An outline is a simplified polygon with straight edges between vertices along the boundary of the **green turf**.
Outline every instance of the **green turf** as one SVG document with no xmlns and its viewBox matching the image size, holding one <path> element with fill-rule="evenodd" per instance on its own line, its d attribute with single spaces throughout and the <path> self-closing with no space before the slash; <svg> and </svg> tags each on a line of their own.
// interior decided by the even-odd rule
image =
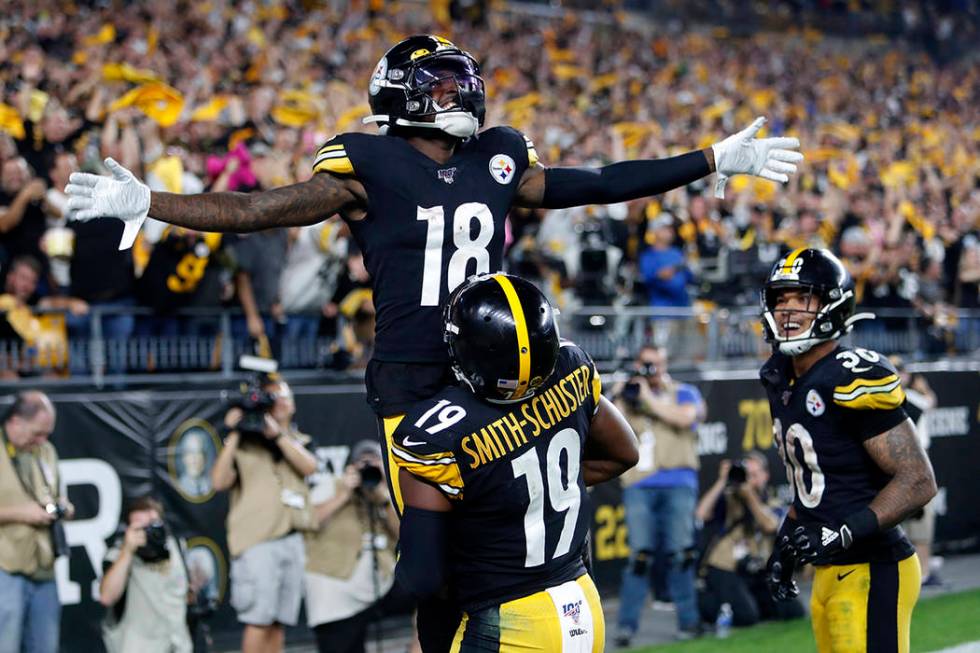
<svg viewBox="0 0 980 653">
<path fill-rule="evenodd" d="M 980 589 L 921 600 L 913 612 L 912 637 L 912 653 L 924 653 L 966 642 L 980 640 Z M 634 649 L 631 653 L 718 653 L 766 653 L 770 651 L 791 651 L 795 653 L 815 653 L 815 647 L 808 618 L 791 622 L 767 623 L 747 629 L 734 631 L 729 638 L 722 641 L 710 636 L 698 640 Z"/>
</svg>

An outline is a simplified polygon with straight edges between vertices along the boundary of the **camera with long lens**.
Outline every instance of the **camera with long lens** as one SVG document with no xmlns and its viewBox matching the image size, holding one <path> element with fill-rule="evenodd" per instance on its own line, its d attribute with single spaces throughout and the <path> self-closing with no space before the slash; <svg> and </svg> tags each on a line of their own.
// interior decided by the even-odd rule
<svg viewBox="0 0 980 653">
<path fill-rule="evenodd" d="M 44 510 L 54 518 L 51 524 L 51 536 L 52 552 L 56 558 L 62 556 L 70 554 L 70 546 L 68 545 L 66 533 L 63 522 L 67 512 L 66 508 L 59 503 L 53 502 L 45 504 Z"/>
<path fill-rule="evenodd" d="M 263 386 L 268 384 L 268 378 L 264 375 L 255 375 L 246 382 L 241 384 L 238 395 L 230 396 L 229 406 L 241 409 L 243 414 L 236 429 L 244 436 L 258 436 L 264 438 L 263 433 L 265 426 L 265 416 L 275 404 L 275 395 L 263 389 Z"/>
<path fill-rule="evenodd" d="M 363 491 L 367 492 L 371 491 L 380 484 L 383 478 L 382 471 L 377 465 L 367 464 L 359 469 L 360 481 L 360 487 Z"/>
<path fill-rule="evenodd" d="M 631 405 L 636 405 L 639 399 L 640 387 L 639 382 L 631 381 L 625 384 L 620 394 L 623 400 Z"/>
<path fill-rule="evenodd" d="M 170 554 L 167 544 L 167 529 L 165 523 L 161 520 L 156 520 L 148 524 L 144 529 L 146 536 L 146 543 L 136 550 L 136 554 L 145 562 L 159 562 L 168 559 Z"/>
<path fill-rule="evenodd" d="M 732 462 L 728 475 L 727 486 L 736 486 L 746 482 L 747 478 L 747 474 L 744 460 L 739 459 Z"/>
<path fill-rule="evenodd" d="M 239 366 L 252 373 L 245 382 L 240 384 L 238 393 L 224 392 L 223 397 L 228 408 L 240 408 L 243 416 L 236 427 L 243 441 L 249 440 L 266 447 L 276 455 L 281 455 L 279 448 L 264 435 L 265 425 L 265 416 L 275 407 L 276 395 L 264 388 L 274 381 L 277 365 L 275 361 L 244 355 L 239 360 Z"/>
<path fill-rule="evenodd" d="M 630 405 L 635 407 L 639 403 L 640 385 L 640 381 L 635 377 L 644 377 L 649 378 L 657 375 L 658 369 L 656 365 L 652 363 L 639 363 L 636 366 L 633 378 L 625 384 L 620 394 L 621 398 Z"/>
</svg>

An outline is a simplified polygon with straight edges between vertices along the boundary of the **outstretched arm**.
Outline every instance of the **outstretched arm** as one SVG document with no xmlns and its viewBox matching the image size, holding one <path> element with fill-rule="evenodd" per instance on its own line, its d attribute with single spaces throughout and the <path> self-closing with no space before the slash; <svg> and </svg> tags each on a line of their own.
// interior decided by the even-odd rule
<svg viewBox="0 0 980 653">
<path fill-rule="evenodd" d="M 516 202 L 521 206 L 535 208 L 539 207 L 553 209 L 592 204 L 610 204 L 658 194 L 680 187 L 704 177 L 714 171 L 708 156 L 702 150 L 664 159 L 625 161 L 598 168 L 545 168 L 539 165 L 528 170 L 523 177 Z"/>
<path fill-rule="evenodd" d="M 315 175 L 307 181 L 267 191 L 254 193 L 227 192 L 186 195 L 163 192 L 152 192 L 150 196 L 149 216 L 169 223 L 202 231 L 223 232 L 247 232 L 276 227 L 287 227 L 313 224 L 357 203 L 358 198 L 346 181 L 325 173 Z"/>
<path fill-rule="evenodd" d="M 713 172 L 718 172 L 715 190 L 716 197 L 723 197 L 724 185 L 731 174 L 749 174 L 780 182 L 788 182 L 788 175 L 796 172 L 796 163 L 804 158 L 798 150 L 800 142 L 794 138 L 754 138 L 766 121 L 760 117 L 745 129 L 708 148 L 664 159 L 624 161 L 599 168 L 558 168 L 546 169 L 540 166 L 529 168 L 522 177 L 516 202 L 520 206 L 531 208 L 562 208 L 591 204 L 610 204 L 658 194 L 686 185 Z"/>
<path fill-rule="evenodd" d="M 67 187 L 69 219 L 82 221 L 113 216 L 125 222 L 125 228 L 120 249 L 131 247 L 147 214 L 168 223 L 201 231 L 245 232 L 278 227 L 298 226 L 316 223 L 338 212 L 349 212 L 366 206 L 366 195 L 362 185 L 354 179 L 337 177 L 327 173 L 317 174 L 305 182 L 257 193 L 241 193 L 229 192 L 189 195 L 153 192 L 127 169 L 111 158 L 105 162 L 113 177 L 108 177 L 84 173 L 72 173 Z"/>
</svg>

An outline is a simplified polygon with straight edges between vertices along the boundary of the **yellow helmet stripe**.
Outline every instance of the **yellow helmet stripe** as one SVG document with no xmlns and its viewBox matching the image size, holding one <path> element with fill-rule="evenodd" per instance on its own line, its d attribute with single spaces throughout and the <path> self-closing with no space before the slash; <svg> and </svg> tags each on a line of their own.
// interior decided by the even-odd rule
<svg viewBox="0 0 980 653">
<path fill-rule="evenodd" d="M 794 250 L 787 256 L 783 264 L 782 269 L 785 272 L 791 271 L 794 263 L 800 254 L 808 248 L 802 247 Z"/>
<path fill-rule="evenodd" d="M 515 322 L 515 328 L 518 342 L 519 370 L 518 387 L 511 398 L 515 399 L 521 397 L 527 391 L 530 379 L 531 359 L 528 329 L 522 306 L 512 283 L 505 275 L 498 274 L 493 277 L 503 289 Z"/>
</svg>

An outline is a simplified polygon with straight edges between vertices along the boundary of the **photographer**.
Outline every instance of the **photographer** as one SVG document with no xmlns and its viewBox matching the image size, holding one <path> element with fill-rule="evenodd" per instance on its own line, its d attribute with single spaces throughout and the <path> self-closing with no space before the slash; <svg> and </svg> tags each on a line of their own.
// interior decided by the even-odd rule
<svg viewBox="0 0 980 653">
<path fill-rule="evenodd" d="M 769 476 L 767 459 L 760 452 L 750 452 L 741 460 L 721 462 L 717 480 L 701 499 L 696 510 L 697 519 L 704 522 L 709 541 L 704 554 L 701 572 L 706 585 L 698 598 L 703 621 L 714 624 L 722 604 L 730 604 L 732 611 L 732 623 L 736 626 L 752 625 L 763 619 L 789 619 L 803 616 L 803 608 L 798 600 L 777 603 L 772 600 L 765 584 L 765 562 L 771 552 L 775 534 L 779 524 L 779 515 L 764 499 Z"/>
<path fill-rule="evenodd" d="M 697 497 L 697 471 L 699 467 L 696 426 L 706 413 L 704 403 L 696 387 L 676 382 L 667 374 L 667 356 L 663 348 L 643 346 L 634 364 L 634 372 L 629 381 L 613 388 L 612 397 L 639 438 L 640 459 L 638 465 L 622 475 L 624 505 L 631 556 L 624 571 L 620 594 L 621 607 L 616 642 L 617 646 L 627 646 L 638 628 L 640 615 L 645 603 L 655 558 L 658 554 L 668 560 L 667 581 L 670 597 L 677 609 L 677 638 L 688 639 L 701 634 L 694 583 L 694 570 L 687 556 L 694 546 L 694 510 Z"/>
<path fill-rule="evenodd" d="M 186 622 L 188 602 L 188 577 L 180 545 L 164 524 L 162 504 L 150 497 L 140 497 L 129 503 L 124 514 L 125 531 L 116 537 L 107 552 L 103 565 L 105 570 L 100 586 L 100 603 L 108 609 L 103 627 L 103 639 L 108 653 L 132 651 L 179 653 L 190 653 L 192 645 Z"/>
<path fill-rule="evenodd" d="M 392 591 L 395 550 L 400 524 L 391 502 L 382 469 L 381 448 L 375 440 L 362 440 L 354 446 L 342 476 L 321 484 L 314 489 L 313 496 L 321 500 L 314 505 L 314 516 L 319 530 L 307 534 L 306 603 L 308 622 L 315 632 L 319 651 L 323 653 L 363 653 L 369 624 L 380 617 L 385 607 L 378 602 L 384 598 L 385 605 L 397 602 L 398 596 Z"/>
<path fill-rule="evenodd" d="M 39 391 L 22 391 L 17 394 L 2 423 L 0 454 L 0 651 L 54 653 L 58 650 L 61 608 L 56 588 L 54 566 L 57 557 L 69 553 L 62 520 L 74 517 L 74 507 L 64 498 L 59 496 L 58 455 L 48 439 L 54 429 L 56 414 L 50 399 Z"/>
<path fill-rule="evenodd" d="M 301 530 L 309 529 L 311 521 L 304 478 L 316 470 L 316 458 L 304 447 L 310 438 L 297 430 L 292 421 L 295 411 L 293 396 L 287 383 L 277 377 L 264 377 L 246 392 L 256 400 L 247 402 L 249 409 L 231 408 L 225 416 L 226 435 L 223 447 L 210 473 L 215 491 L 231 490 L 227 527 L 227 541 L 231 557 L 231 604 L 244 627 L 242 645 L 243 653 L 282 651 L 285 639 L 284 626 L 297 624 L 302 594 L 302 576 L 305 556 Z"/>
</svg>

